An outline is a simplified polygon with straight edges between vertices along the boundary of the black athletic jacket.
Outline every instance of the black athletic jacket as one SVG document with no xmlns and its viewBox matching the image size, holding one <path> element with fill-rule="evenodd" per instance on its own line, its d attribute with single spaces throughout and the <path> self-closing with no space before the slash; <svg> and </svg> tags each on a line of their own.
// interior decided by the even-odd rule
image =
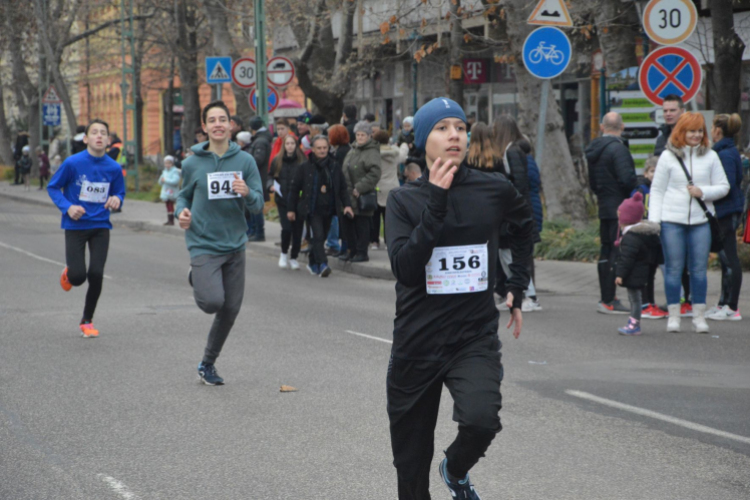
<svg viewBox="0 0 750 500">
<path fill-rule="evenodd" d="M 531 209 L 523 197 L 505 177 L 493 173 L 473 170 L 463 165 L 458 170 L 449 191 L 429 184 L 429 169 L 419 179 L 391 191 L 386 206 L 386 236 L 392 270 L 397 279 L 396 317 L 394 323 L 393 357 L 404 359 L 442 361 L 456 350 L 479 337 L 497 334 L 499 315 L 493 296 L 500 230 L 502 223 L 510 223 L 513 234 L 510 245 L 513 256 L 512 276 L 507 283 L 507 289 L 514 294 L 514 307 L 520 307 L 523 293 L 529 282 L 529 270 L 525 264 L 532 254 L 534 223 Z M 489 286 L 485 292 L 436 295 L 427 295 L 425 267 L 435 247 L 470 245 L 488 243 Z"/>
</svg>

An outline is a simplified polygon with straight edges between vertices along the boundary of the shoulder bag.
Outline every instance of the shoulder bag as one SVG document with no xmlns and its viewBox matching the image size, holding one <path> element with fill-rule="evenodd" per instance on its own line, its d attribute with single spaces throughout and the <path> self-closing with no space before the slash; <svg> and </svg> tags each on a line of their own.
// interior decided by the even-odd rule
<svg viewBox="0 0 750 500">
<path fill-rule="evenodd" d="M 718 221 L 716 217 L 709 211 L 704 201 L 699 198 L 695 198 L 707 218 L 710 225 L 711 233 L 711 244 L 710 251 L 714 253 L 722 252 L 723 248 L 723 242 L 724 236 Z M 675 154 L 675 156 L 680 164 L 688 180 L 689 185 L 694 186 L 693 181 L 682 159 Z"/>
<path fill-rule="evenodd" d="M 367 193 L 361 194 L 357 199 L 357 207 L 360 212 L 372 212 L 378 209 L 377 199 L 377 193 L 375 189 L 374 189 Z M 348 164 L 346 168 L 350 181 L 352 185 L 352 189 L 355 189 L 355 184 L 351 175 L 351 171 Z"/>
</svg>

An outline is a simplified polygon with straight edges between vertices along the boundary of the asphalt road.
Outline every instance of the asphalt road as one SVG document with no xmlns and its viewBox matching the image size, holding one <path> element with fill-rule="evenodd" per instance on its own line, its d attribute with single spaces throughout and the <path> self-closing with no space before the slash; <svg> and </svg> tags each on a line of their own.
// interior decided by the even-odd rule
<svg viewBox="0 0 750 500">
<path fill-rule="evenodd" d="M 186 277 L 188 258 L 182 238 L 123 229 L 113 230 L 103 292 L 95 320 L 101 338 L 84 340 L 77 333 L 85 289 L 64 293 L 57 284 L 64 257 L 63 236 L 55 210 L 0 199 L 0 499 L 294 499 L 395 499 L 396 492 L 385 406 L 385 378 L 394 309 L 393 283 L 337 273 L 328 279 L 277 269 L 275 259 L 249 253 L 244 306 L 217 366 L 228 385 L 210 388 L 197 383 L 196 371 L 211 318 L 196 308 Z M 526 315 L 523 334 L 517 341 L 502 329 L 504 372 L 503 430 L 471 475 L 483 499 L 741 499 L 750 497 L 750 337 L 748 322 L 713 324 L 711 335 L 657 333 L 637 338 L 618 337 L 613 318 L 589 312 L 595 296 L 542 295 L 544 311 Z M 445 449 L 455 435 L 449 396 L 445 391 L 436 436 L 436 450 Z M 435 456 L 432 480 L 433 498 L 451 498 L 437 476 Z M 295 386 L 299 392 L 279 393 L 280 384 Z"/>
</svg>

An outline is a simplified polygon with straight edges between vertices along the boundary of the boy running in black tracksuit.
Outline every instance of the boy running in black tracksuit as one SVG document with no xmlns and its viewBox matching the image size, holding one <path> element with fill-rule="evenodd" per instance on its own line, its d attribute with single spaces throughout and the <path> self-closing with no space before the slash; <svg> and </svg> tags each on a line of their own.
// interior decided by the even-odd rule
<svg viewBox="0 0 750 500">
<path fill-rule="evenodd" d="M 506 285 L 511 316 L 508 329 L 515 323 L 514 336 L 518 337 L 522 327 L 521 304 L 524 290 L 529 282 L 529 270 L 524 264 L 532 253 L 534 225 L 531 209 L 511 183 L 499 174 L 471 170 L 462 164 L 466 154 L 467 135 L 465 114 L 455 101 L 437 97 L 421 108 L 414 117 L 415 145 L 425 151 L 429 168 L 421 178 L 391 192 L 387 204 L 387 238 L 392 269 L 397 279 L 397 299 L 392 352 L 387 378 L 387 396 L 394 464 L 397 469 L 399 499 L 429 500 L 429 469 L 434 449 L 434 433 L 443 383 L 450 390 L 454 403 L 454 418 L 458 423 L 458 436 L 446 450 L 439 472 L 455 499 L 480 499 L 469 480 L 468 472 L 484 454 L 501 426 L 499 416 L 501 405 L 500 384 L 503 376 L 498 335 L 499 313 L 494 303 L 493 294 L 500 228 L 507 223 L 513 236 L 509 242 L 513 257 L 512 274 Z"/>
</svg>

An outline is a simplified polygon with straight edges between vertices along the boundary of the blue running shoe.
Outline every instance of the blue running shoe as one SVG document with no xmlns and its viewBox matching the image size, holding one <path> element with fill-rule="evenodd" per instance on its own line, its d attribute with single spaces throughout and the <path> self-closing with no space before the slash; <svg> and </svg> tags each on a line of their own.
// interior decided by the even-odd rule
<svg viewBox="0 0 750 500">
<path fill-rule="evenodd" d="M 318 264 L 309 264 L 306 266 L 311 275 L 319 275 L 320 273 L 320 268 Z"/>
<path fill-rule="evenodd" d="M 632 317 L 630 317 L 628 324 L 624 327 L 619 328 L 618 330 L 621 335 L 633 336 L 637 336 L 641 335 L 641 331 L 640 322 Z"/>
<path fill-rule="evenodd" d="M 470 481 L 468 473 L 464 479 L 456 482 L 450 481 L 447 469 L 447 458 L 444 458 L 439 465 L 439 473 L 444 482 L 449 489 L 453 498 L 461 500 L 481 500 L 480 496 L 478 495 Z"/>
<path fill-rule="evenodd" d="M 200 381 L 206 385 L 214 386 L 217 385 L 223 385 L 224 381 L 222 377 L 219 376 L 214 365 L 215 364 L 201 362 L 198 366 L 198 372 Z"/>
</svg>

